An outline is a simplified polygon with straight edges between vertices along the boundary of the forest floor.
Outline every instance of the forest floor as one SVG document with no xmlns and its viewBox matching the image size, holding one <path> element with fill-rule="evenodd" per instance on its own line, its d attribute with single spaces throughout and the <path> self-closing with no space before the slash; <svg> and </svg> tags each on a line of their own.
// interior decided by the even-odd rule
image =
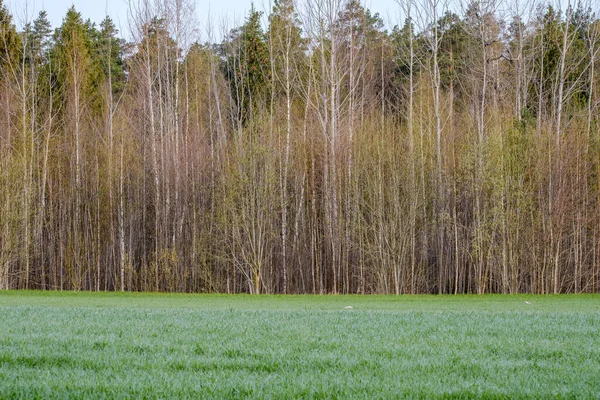
<svg viewBox="0 0 600 400">
<path fill-rule="evenodd" d="M 124 398 L 370 398 L 600 398 L 600 295 L 533 296 L 525 295 L 452 296 L 327 296 L 179 295 L 122 293 L 24 292 L 0 292 L 0 398 Z"/>
</svg>

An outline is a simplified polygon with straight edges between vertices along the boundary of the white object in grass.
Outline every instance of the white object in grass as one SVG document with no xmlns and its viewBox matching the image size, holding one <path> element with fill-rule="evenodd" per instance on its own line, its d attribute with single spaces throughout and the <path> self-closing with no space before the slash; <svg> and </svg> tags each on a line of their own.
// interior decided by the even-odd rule
<svg viewBox="0 0 600 400">
<path fill-rule="evenodd" d="M 354 307 L 350 306 L 346 306 L 345 309 L 351 309 Z"/>
<path fill-rule="evenodd" d="M 532 304 L 532 303 L 528 301 L 524 301 L 524 303 L 529 305 Z"/>
</svg>

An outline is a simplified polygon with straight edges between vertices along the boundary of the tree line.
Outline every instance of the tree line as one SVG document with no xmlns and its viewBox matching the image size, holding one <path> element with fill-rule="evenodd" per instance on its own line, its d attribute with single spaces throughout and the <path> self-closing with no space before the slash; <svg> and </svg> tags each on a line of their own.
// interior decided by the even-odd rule
<svg viewBox="0 0 600 400">
<path fill-rule="evenodd" d="M 192 0 L 133 0 L 129 2 L 129 41 L 123 40 L 109 16 L 97 27 L 71 7 L 59 28 L 53 29 L 44 11 L 20 28 L 0 0 L 0 289 L 95 290 L 254 293 L 575 293 L 600 291 L 600 172 L 599 85 L 600 24 L 593 1 L 557 5 L 534 0 L 475 0 L 459 3 L 448 0 L 397 0 L 399 20 L 392 29 L 358 0 L 276 0 L 266 15 L 252 6 L 240 27 L 197 23 Z"/>
</svg>

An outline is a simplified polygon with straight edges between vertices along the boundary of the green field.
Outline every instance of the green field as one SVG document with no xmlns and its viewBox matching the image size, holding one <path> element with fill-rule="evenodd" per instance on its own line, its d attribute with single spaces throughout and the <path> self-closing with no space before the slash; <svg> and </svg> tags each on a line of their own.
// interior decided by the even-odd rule
<svg viewBox="0 0 600 400">
<path fill-rule="evenodd" d="M 0 399 L 9 398 L 289 398 L 600 398 L 600 296 L 593 296 L 257 296 L 11 292 L 0 292 Z"/>
</svg>

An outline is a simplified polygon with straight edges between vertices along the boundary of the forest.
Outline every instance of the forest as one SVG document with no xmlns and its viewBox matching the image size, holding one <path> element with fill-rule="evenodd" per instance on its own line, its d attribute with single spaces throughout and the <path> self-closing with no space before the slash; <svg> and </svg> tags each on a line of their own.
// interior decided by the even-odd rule
<svg viewBox="0 0 600 400">
<path fill-rule="evenodd" d="M 130 0 L 126 36 L 108 16 L 97 26 L 71 7 L 59 27 L 52 27 L 45 12 L 19 24 L 0 0 L 0 289 L 254 293 L 377 294 L 591 293 L 600 291 L 600 20 L 593 0 L 552 4 L 537 0 L 397 0 L 398 21 L 388 22 L 356 0 L 275 0 L 266 13 L 252 6 L 238 26 L 201 21 L 194 13 L 194 0 Z"/>
</svg>

